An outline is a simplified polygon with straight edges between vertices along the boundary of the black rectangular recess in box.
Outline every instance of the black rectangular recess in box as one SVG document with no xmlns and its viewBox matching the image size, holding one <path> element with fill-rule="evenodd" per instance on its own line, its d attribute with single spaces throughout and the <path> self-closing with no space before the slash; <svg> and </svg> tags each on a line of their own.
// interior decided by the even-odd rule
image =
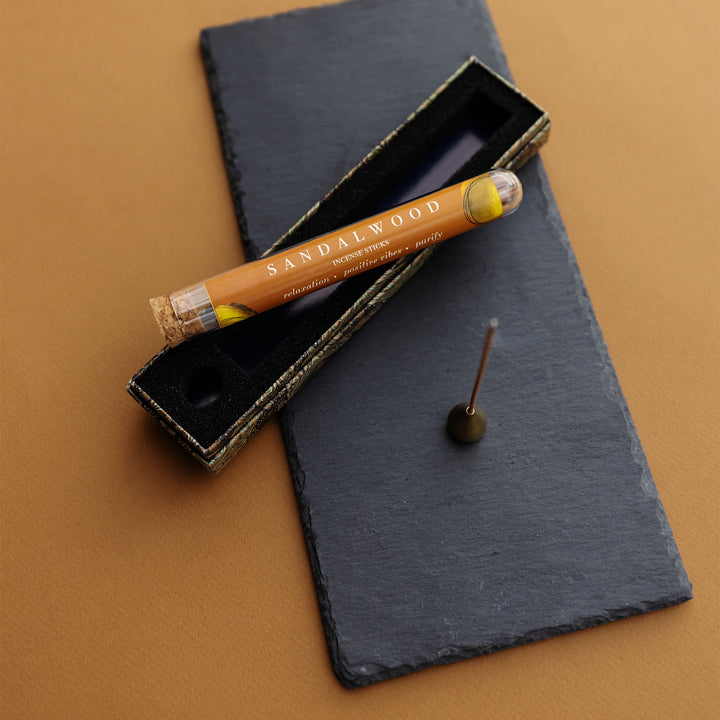
<svg viewBox="0 0 720 720">
<path fill-rule="evenodd" d="M 433 251 L 432 247 L 226 328 L 197 338 L 156 355 L 131 379 L 127 390 L 210 470 L 217 473 L 260 427 L 291 398 L 305 380 L 413 274 Z M 546 112 L 475 58 L 471 58 L 433 94 L 267 251 L 271 253 L 339 228 L 414 197 L 498 167 L 517 168 L 545 142 L 550 124 Z M 242 227 L 242 197 L 237 193 L 233 196 Z M 207 69 L 212 87 L 212 68 Z"/>
</svg>

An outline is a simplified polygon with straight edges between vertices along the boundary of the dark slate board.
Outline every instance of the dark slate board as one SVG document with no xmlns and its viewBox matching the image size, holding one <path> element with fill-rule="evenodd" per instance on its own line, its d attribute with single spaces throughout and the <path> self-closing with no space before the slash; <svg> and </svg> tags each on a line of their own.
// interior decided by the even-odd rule
<svg viewBox="0 0 720 720">
<path fill-rule="evenodd" d="M 535 158 L 520 172 L 526 198 L 516 215 L 446 243 L 404 289 L 315 376 L 282 413 L 287 446 L 333 666 L 343 684 L 356 686 L 683 602 L 692 596 L 686 575 L 540 161 Z M 472 53 L 508 78 L 507 65 L 485 6 L 478 0 L 447 4 L 439 14 L 434 0 L 362 0 L 209 30 L 203 40 L 215 64 L 214 99 L 226 147 L 233 194 L 244 212 L 244 234 L 251 252 L 263 251 Z M 479 400 L 491 420 L 481 444 L 460 447 L 444 433 L 447 411 L 469 395 L 487 322 L 494 315 L 501 321 Z"/>
</svg>

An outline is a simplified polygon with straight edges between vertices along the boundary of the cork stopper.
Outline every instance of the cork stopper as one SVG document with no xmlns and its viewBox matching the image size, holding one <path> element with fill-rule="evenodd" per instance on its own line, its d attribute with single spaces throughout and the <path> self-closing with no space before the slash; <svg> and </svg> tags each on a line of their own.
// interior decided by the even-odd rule
<svg viewBox="0 0 720 720">
<path fill-rule="evenodd" d="M 164 338 L 167 345 L 174 347 L 183 342 L 186 338 L 183 330 L 183 326 L 176 315 L 171 301 L 169 295 L 164 295 L 159 297 L 153 298 L 149 301 L 156 321 Z"/>
<path fill-rule="evenodd" d="M 182 290 L 151 299 L 150 304 L 157 322 L 166 342 L 171 348 L 197 335 L 219 327 L 219 323 L 213 307 L 203 283 L 201 283 Z"/>
</svg>

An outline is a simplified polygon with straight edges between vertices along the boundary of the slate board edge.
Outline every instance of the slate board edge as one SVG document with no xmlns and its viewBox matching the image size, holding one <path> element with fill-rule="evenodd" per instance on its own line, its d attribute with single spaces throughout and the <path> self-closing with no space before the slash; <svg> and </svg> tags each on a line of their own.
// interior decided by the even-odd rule
<svg viewBox="0 0 720 720">
<path fill-rule="evenodd" d="M 617 404 L 623 414 L 630 442 L 630 455 L 641 470 L 640 486 L 646 496 L 654 500 L 661 533 L 667 542 L 668 555 L 673 561 L 686 588 L 687 596 L 681 602 L 692 599 L 692 587 L 683 564 L 677 545 L 638 433 L 613 363 L 578 263 L 542 162 L 536 158 L 539 171 L 540 186 L 543 196 L 548 219 L 555 231 L 555 236 L 563 245 L 567 254 L 568 263 L 574 277 L 578 303 L 584 316 L 599 356 L 603 363 L 602 376 L 603 389 L 608 398 Z"/>
</svg>

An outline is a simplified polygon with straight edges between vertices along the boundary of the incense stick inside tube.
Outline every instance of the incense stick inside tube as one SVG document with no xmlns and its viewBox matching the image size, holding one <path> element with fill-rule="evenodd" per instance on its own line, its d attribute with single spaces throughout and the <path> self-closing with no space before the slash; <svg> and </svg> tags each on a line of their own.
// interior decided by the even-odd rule
<svg viewBox="0 0 720 720">
<path fill-rule="evenodd" d="M 241 266 L 193 286 L 149 300 L 166 343 L 172 347 L 199 334 L 227 326 L 377 266 L 382 265 L 513 212 L 522 200 L 522 186 L 513 172 L 498 169 L 424 196 L 348 226 Z"/>
</svg>

